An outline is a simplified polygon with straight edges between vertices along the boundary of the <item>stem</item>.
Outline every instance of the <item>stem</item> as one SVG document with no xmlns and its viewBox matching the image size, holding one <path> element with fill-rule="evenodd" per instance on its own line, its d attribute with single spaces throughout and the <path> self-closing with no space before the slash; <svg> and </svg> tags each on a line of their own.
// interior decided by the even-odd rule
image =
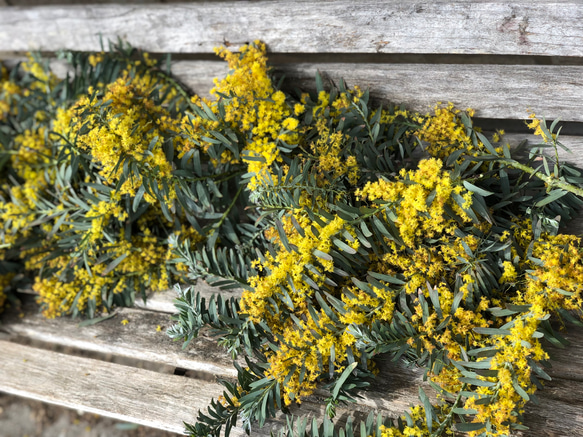
<svg viewBox="0 0 583 437">
<path fill-rule="evenodd" d="M 580 197 L 583 197 L 583 188 L 577 187 L 567 182 L 556 179 L 541 173 L 529 166 L 518 162 L 513 160 L 501 159 L 500 161 L 508 165 L 509 167 L 520 170 L 531 175 L 535 176 L 545 182 L 551 188 L 559 188 L 572 193 Z"/>
<path fill-rule="evenodd" d="M 468 384 L 463 384 L 463 385 L 458 394 L 448 414 L 435 432 L 431 434 L 431 437 L 438 437 L 442 434 L 446 427 L 451 423 L 453 416 L 453 410 L 458 407 L 462 397 L 462 392 L 466 390 Z"/>
<path fill-rule="evenodd" d="M 216 225 L 212 226 L 216 229 L 220 228 L 220 227 L 223 223 L 227 217 L 234 206 L 239 196 L 242 192 L 245 185 L 241 185 L 238 190 L 229 206 L 225 211 Z"/>
</svg>

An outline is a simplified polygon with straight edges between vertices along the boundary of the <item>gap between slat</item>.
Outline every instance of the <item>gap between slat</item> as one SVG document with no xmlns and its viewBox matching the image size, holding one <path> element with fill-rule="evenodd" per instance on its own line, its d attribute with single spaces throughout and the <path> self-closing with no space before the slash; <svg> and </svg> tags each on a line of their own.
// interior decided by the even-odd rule
<svg viewBox="0 0 583 437">
<path fill-rule="evenodd" d="M 572 65 L 583 65 L 583 56 L 552 56 L 530 55 L 500 55 L 478 54 L 444 54 L 388 53 L 284 53 L 270 52 L 268 47 L 267 55 L 271 63 L 276 64 L 316 63 L 377 64 L 472 64 L 495 65 L 555 65 L 559 66 Z M 217 61 L 221 59 L 214 53 L 169 53 L 172 61 Z M 28 52 L 18 51 L 0 51 L 0 59 L 24 59 Z M 36 52 L 47 58 L 54 58 L 58 56 L 58 52 L 41 50 Z M 153 59 L 165 59 L 168 55 L 167 53 L 149 52 Z M 141 49 L 137 45 L 135 49 Z"/>
</svg>

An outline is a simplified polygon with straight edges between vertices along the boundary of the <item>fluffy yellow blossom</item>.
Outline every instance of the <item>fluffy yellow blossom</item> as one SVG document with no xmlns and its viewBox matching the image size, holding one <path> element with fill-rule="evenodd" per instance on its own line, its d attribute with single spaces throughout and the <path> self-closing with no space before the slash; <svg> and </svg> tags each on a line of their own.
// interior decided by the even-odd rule
<svg viewBox="0 0 583 437">
<path fill-rule="evenodd" d="M 292 145 L 297 143 L 299 137 L 293 133 L 282 136 L 283 130 L 294 131 L 297 127 L 299 121 L 292 117 L 293 113 L 292 108 L 288 104 L 284 93 L 275 89 L 270 79 L 265 45 L 258 41 L 251 45 L 241 47 L 239 54 L 233 53 L 224 48 L 218 49 L 217 53 L 227 61 L 232 72 L 222 80 L 215 80 L 215 87 L 210 93 L 219 98 L 223 96 L 235 95 L 237 97 L 223 100 L 224 122 L 242 132 L 248 139 L 244 149 L 243 160 L 247 156 L 248 172 L 256 174 L 249 186 L 251 190 L 264 179 L 270 172 L 269 168 L 273 162 L 281 160 L 278 147 L 278 139 Z M 213 110 L 218 111 L 217 106 L 213 105 Z"/>
<path fill-rule="evenodd" d="M 402 170 L 398 179 L 394 181 L 388 181 L 383 179 L 373 182 L 369 182 L 361 189 L 357 189 L 355 193 L 358 197 L 372 201 L 378 199 L 392 203 L 396 216 L 395 222 L 398 226 L 400 235 L 407 246 L 414 248 L 420 238 L 435 237 L 443 233 L 451 234 L 455 228 L 455 221 L 452 217 L 448 219 L 444 208 L 451 207 L 467 224 L 471 221 L 467 214 L 453 198 L 452 195 L 457 195 L 464 201 L 462 206 L 467 209 L 471 204 L 471 192 L 452 181 L 449 172 L 442 170 L 443 161 L 433 158 L 420 161 L 417 170 L 406 171 Z"/>
</svg>

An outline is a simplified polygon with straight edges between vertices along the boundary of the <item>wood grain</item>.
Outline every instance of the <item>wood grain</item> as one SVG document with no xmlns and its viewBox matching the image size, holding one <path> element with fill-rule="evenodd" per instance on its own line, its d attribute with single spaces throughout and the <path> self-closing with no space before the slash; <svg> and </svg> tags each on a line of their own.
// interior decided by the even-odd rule
<svg viewBox="0 0 583 437">
<path fill-rule="evenodd" d="M 196 379 L 164 374 L 96 360 L 67 355 L 4 341 L 0 341 L 0 391 L 96 413 L 123 420 L 177 432 L 181 431 L 181 419 L 192 423 L 199 408 L 206 408 L 211 399 L 222 392 L 221 387 L 214 383 Z M 583 417 L 580 413 L 583 403 L 583 381 L 580 376 L 569 378 L 554 376 L 562 371 L 560 365 L 549 371 L 555 379 L 547 384 L 544 390 L 538 393 L 540 405 L 528 404 L 524 423 L 532 429 L 515 435 L 524 437 L 575 436 L 578 429 L 583 429 Z M 421 380 L 422 373 L 420 369 L 409 369 L 399 364 L 382 361 L 378 378 L 358 404 L 339 408 L 338 417 L 345 420 L 349 415 L 362 420 L 370 410 L 377 410 L 387 417 L 396 417 L 410 406 L 418 403 L 417 395 L 419 383 L 428 388 Z M 327 393 L 317 393 L 301 405 L 292 408 L 293 414 L 321 418 L 324 412 L 322 400 Z M 556 352 L 557 362 L 570 360 L 570 368 L 576 368 L 581 361 L 580 351 L 573 355 L 571 348 Z M 282 425 L 282 417 L 268 423 L 267 427 L 253 434 L 263 436 Z M 582 344 L 583 336 L 580 330 L 570 337 Z M 238 429 L 233 435 L 242 435 L 242 431 Z"/>
<path fill-rule="evenodd" d="M 420 64 L 360 64 L 356 65 L 340 64 L 299 64 L 288 66 L 283 70 L 289 82 L 301 87 L 313 88 L 315 74 L 318 70 L 327 78 L 337 83 L 342 77 L 350 87 L 357 85 L 363 89 L 369 89 L 372 97 L 404 104 L 407 108 L 424 113 L 430 111 L 437 102 L 453 102 L 457 108 L 472 108 L 476 110 L 476 117 L 504 119 L 525 119 L 531 110 L 549 119 L 560 118 L 565 121 L 583 121 L 583 84 L 582 78 L 583 66 L 471 65 L 442 64 L 438 65 Z"/>
<path fill-rule="evenodd" d="M 141 365 L 138 361 L 167 366 L 188 370 L 203 377 L 212 379 L 216 376 L 224 378 L 236 378 L 236 371 L 229 356 L 210 334 L 205 329 L 198 338 L 194 339 L 186 350 L 181 350 L 182 342 L 175 342 L 166 335 L 166 329 L 172 325 L 169 314 L 126 308 L 116 310 L 114 317 L 93 325 L 80 327 L 79 321 L 69 318 L 47 319 L 40 315 L 34 305 L 27 305 L 25 318 L 11 317 L 4 321 L 2 327 L 15 341 L 31 341 L 36 344 L 41 343 L 45 347 L 74 348 L 78 351 L 86 351 L 103 355 L 127 358 L 137 361 L 136 365 Z M 123 325 L 121 320 L 127 320 L 129 324 Z"/>
<path fill-rule="evenodd" d="M 273 52 L 302 53 L 444 53 L 579 56 L 583 53 L 583 5 L 575 1 L 484 1 L 470 2 L 370 0 L 355 3 L 347 0 L 290 2 L 279 1 L 239 2 L 233 1 L 167 5 L 94 5 L 23 7 L 5 8 L 0 15 L 0 51 L 40 49 L 55 50 L 66 48 L 81 50 L 100 50 L 97 34 L 103 35 L 104 40 L 123 38 L 132 44 L 154 52 L 209 53 L 217 45 L 228 44 L 234 47 L 261 38 Z"/>
<path fill-rule="evenodd" d="M 371 91 L 371 96 L 377 100 L 403 104 L 409 109 L 427 113 L 439 102 L 452 102 L 459 108 L 472 108 L 476 110 L 476 117 L 504 119 L 527 119 L 530 110 L 550 120 L 560 118 L 564 121 L 583 121 L 583 66 L 478 65 L 442 64 L 378 64 L 318 63 L 312 64 L 288 64 L 275 66 L 276 73 L 287 77 L 283 86 L 298 87 L 307 90 L 315 90 L 315 75 L 318 70 L 326 80 L 338 83 L 343 78 L 349 86 L 357 86 Z M 207 97 L 214 77 L 224 77 L 228 70 L 224 63 L 211 61 L 179 61 L 173 64 L 173 73 L 186 85 L 200 95 Z"/>
<path fill-rule="evenodd" d="M 4 341 L 0 341 L 0 391 L 111 417 L 122 420 L 175 432 L 182 432 L 182 420 L 190 422 L 195 421 L 197 409 L 206 407 L 212 397 L 218 397 L 222 392 L 222 387 L 217 383 L 171 375 L 166 375 L 146 370 L 43 350 Z"/>
<path fill-rule="evenodd" d="M 419 64 L 362 64 L 340 63 L 316 63 L 312 64 L 275 64 L 274 69 L 277 76 L 285 76 L 284 88 L 298 87 L 308 91 L 315 89 L 315 75 L 319 70 L 328 86 L 344 79 L 350 87 L 357 86 L 363 89 L 369 89 L 373 98 L 380 102 L 403 104 L 409 109 L 423 113 L 431 112 L 437 102 L 452 102 L 459 108 L 474 108 L 477 117 L 499 119 L 526 119 L 531 111 L 550 120 L 558 118 L 564 121 L 583 122 L 583 66 L 503 65 Z M 214 87 L 213 78 L 224 78 L 228 71 L 226 63 L 219 61 L 177 61 L 172 64 L 172 72 L 181 82 L 197 94 L 210 98 L 209 91 Z M 59 77 L 66 77 L 66 67 L 57 61 L 50 64 Z"/>
</svg>

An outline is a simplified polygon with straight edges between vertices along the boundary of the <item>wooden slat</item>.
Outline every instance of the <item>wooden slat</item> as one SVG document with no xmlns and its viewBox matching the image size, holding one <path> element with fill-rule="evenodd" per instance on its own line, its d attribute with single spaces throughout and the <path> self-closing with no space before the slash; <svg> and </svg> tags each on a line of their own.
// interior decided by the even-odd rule
<svg viewBox="0 0 583 437">
<path fill-rule="evenodd" d="M 230 358 L 224 350 L 216 344 L 216 339 L 209 336 L 207 331 L 203 331 L 200 336 L 192 341 L 188 350 L 181 350 L 182 343 L 173 341 L 165 334 L 166 330 L 172 323 L 168 314 L 128 308 L 118 309 L 114 317 L 94 325 L 79 327 L 79 321 L 68 318 L 46 319 L 35 310 L 34 306 L 28 305 L 25 318 L 19 319 L 14 317 L 4 321 L 2 328 L 13 338 L 21 341 L 25 339 L 41 342 L 47 346 L 51 345 L 109 355 L 147 362 L 176 367 L 201 373 L 208 378 L 221 377 L 237 377 Z M 129 323 L 123 326 L 122 321 L 126 319 Z"/>
<path fill-rule="evenodd" d="M 350 87 L 357 86 L 370 90 L 372 98 L 404 104 L 407 108 L 424 113 L 431 111 L 437 102 L 452 102 L 459 108 L 472 108 L 476 110 L 476 117 L 500 119 L 526 119 L 531 111 L 550 120 L 558 118 L 564 121 L 583 122 L 583 66 L 500 65 L 422 64 L 385 64 L 316 63 L 312 64 L 282 64 L 274 66 L 276 74 L 285 76 L 284 87 L 298 87 L 308 90 L 315 89 L 315 75 L 318 70 L 323 77 L 337 84 L 343 78 Z M 209 91 L 214 87 L 213 78 L 223 78 L 228 72 L 227 64 L 221 61 L 198 61 L 175 61 L 172 66 L 173 74 L 194 92 L 205 97 L 209 97 Z M 53 62 L 52 66 L 57 76 L 66 77 L 66 68 L 61 62 Z"/>
<path fill-rule="evenodd" d="M 575 1 L 512 1 L 444 2 L 384 0 L 371 0 L 355 3 L 348 0 L 336 0 L 323 2 L 303 1 L 289 2 L 281 0 L 248 3 L 231 1 L 172 5 L 107 5 L 49 6 L 34 8 L 5 8 L 0 15 L 0 51 L 40 49 L 55 50 L 66 48 L 82 50 L 99 50 L 98 33 L 106 39 L 124 38 L 134 45 L 155 52 L 207 53 L 215 46 L 227 43 L 235 46 L 257 39 L 265 41 L 274 52 L 399 53 L 452 53 L 580 56 L 583 52 L 583 5 Z"/>
<path fill-rule="evenodd" d="M 205 408 L 211 398 L 219 395 L 223 390 L 218 384 L 195 379 L 162 374 L 146 370 L 53 352 L 7 342 L 0 340 L 0 391 L 69 407 L 175 432 L 182 431 L 181 421 L 193 422 L 198 409 Z M 578 377 L 574 379 L 555 378 L 543 391 L 538 393 L 540 405 L 528 404 L 525 423 L 531 430 L 515 435 L 526 437 L 573 436 L 583 427 L 583 417 L 580 413 L 583 402 L 583 381 Z M 345 419 L 349 415 L 361 419 L 372 409 L 392 418 L 399 415 L 411 405 L 418 403 L 417 388 L 421 381 L 420 370 L 410 369 L 385 363 L 378 378 L 372 388 L 358 404 L 339 408 L 337 414 Z M 324 412 L 321 400 L 326 394 L 321 393 L 305 401 L 301 407 L 292 407 L 292 413 L 321 418 Z M 268 431 L 282 425 L 281 419 L 271 421 L 261 432 L 253 435 L 269 435 Z M 569 355 L 569 350 L 559 352 L 566 360 Z M 242 435 L 241 430 L 236 430 L 233 435 Z M 572 360 L 571 367 L 577 365 Z M 578 340 L 583 340 L 579 333 Z M 556 369 L 551 374 L 560 372 Z"/>
<path fill-rule="evenodd" d="M 234 376 L 227 356 L 207 338 L 196 340 L 186 352 L 155 329 L 158 324 L 167 324 L 167 315 L 143 310 L 121 309 L 116 317 L 92 326 L 80 328 L 70 319 L 43 320 L 40 316 L 28 315 L 20 321 L 6 320 L 3 326 L 3 339 L 19 340 L 28 339 L 41 341 L 45 345 L 70 346 L 82 350 L 126 357 L 193 370 L 191 374 L 205 379 L 214 374 L 225 377 Z M 583 329 L 572 327 L 567 337 L 573 344 L 567 349 L 549 348 L 555 364 L 548 372 L 554 378 L 539 395 L 541 406 L 529 404 L 525 424 L 533 430 L 522 435 L 532 437 L 547 437 L 552 434 L 570 436 L 575 429 L 583 429 L 583 417 L 578 413 L 583 405 L 583 370 Z M 172 424 L 177 414 L 171 410 L 157 411 L 156 423 L 145 422 L 139 409 L 131 406 L 132 391 L 140 388 L 122 388 L 114 393 L 109 391 L 110 399 L 119 399 L 117 403 L 99 407 L 100 393 L 96 386 L 101 377 L 54 391 L 48 387 L 32 390 L 35 385 L 46 385 L 53 380 L 58 384 L 64 383 L 61 377 L 48 376 L 39 383 L 37 375 L 29 381 L 28 361 L 18 367 L 18 375 L 3 375 L 14 363 L 5 361 L 4 355 L 0 355 L 0 390 L 75 408 L 79 408 L 163 429 L 176 430 Z M 422 370 L 407 368 L 401 364 L 384 361 L 379 364 L 380 373 L 369 391 L 363 393 L 364 397 L 358 404 L 339 409 L 339 415 L 352 414 L 359 418 L 365 417 L 368 411 L 375 409 L 390 417 L 398 416 L 411 405 L 418 403 L 417 395 L 419 383 L 428 391 L 427 383 L 422 383 Z M 166 395 L 181 398 L 183 403 L 190 408 L 193 415 L 216 395 L 216 390 L 207 392 L 204 399 L 200 397 L 190 398 L 188 392 L 175 391 L 176 384 L 164 388 Z M 300 408 L 294 407 L 294 413 L 320 417 L 324 413 L 321 401 L 327 394 L 319 391 L 314 397 L 305 401 Z M 61 370 L 61 361 L 52 359 L 54 352 L 48 353 L 49 359 L 43 357 L 48 351 L 35 349 L 35 357 L 39 357 L 48 374 L 69 372 L 67 366 Z M 126 367 L 102 362 L 107 370 L 107 378 L 119 377 L 123 381 L 127 378 Z M 167 376 L 139 369 L 133 369 L 148 380 L 140 379 L 139 384 L 148 385 L 150 380 L 165 380 Z M 92 369 L 102 369 L 100 361 L 69 357 L 66 361 L 79 368 L 85 369 L 78 360 L 91 362 Z M 12 350 L 23 360 L 29 360 L 29 347 L 11 344 Z M 87 396 L 70 399 L 70 390 Z M 282 421 L 276 419 L 268 428 L 280 426 Z M 130 321 L 124 326 L 120 324 L 122 317 Z M 0 342 L 0 349 L 4 353 L 6 343 Z M 106 389 L 116 386 L 113 382 Z M 189 384 L 190 378 L 183 378 Z M 11 381 L 6 385 L 1 381 Z M 23 356 L 19 348 L 25 351 Z"/>
<path fill-rule="evenodd" d="M 180 433 L 183 429 L 182 421 L 193 422 L 196 417 L 197 408 L 205 408 L 212 397 L 218 397 L 222 392 L 222 386 L 216 383 L 170 375 L 161 374 L 151 371 L 43 350 L 3 341 L 0 341 L 0 391 L 98 414 L 157 428 Z"/>
<path fill-rule="evenodd" d="M 559 142 L 570 150 L 565 150 L 559 147 L 558 151 L 559 157 L 561 161 L 567 162 L 579 168 L 583 169 L 583 136 L 571 135 L 559 135 Z M 523 140 L 527 140 L 526 148 L 540 144 L 542 141 L 541 137 L 530 134 L 510 133 L 503 136 L 503 142 L 509 143 L 511 147 L 514 147 L 521 143 Z M 554 149 L 549 148 L 548 153 L 554 156 Z"/>
<path fill-rule="evenodd" d="M 560 118 L 564 121 L 583 121 L 583 66 L 480 65 L 440 64 L 379 64 L 318 63 L 275 65 L 276 71 L 286 75 L 284 86 L 297 86 L 307 90 L 315 89 L 315 73 L 320 70 L 323 77 L 337 83 L 343 78 L 349 85 L 369 89 L 374 98 L 404 104 L 407 108 L 424 113 L 430 111 L 437 102 L 452 102 L 459 108 L 472 108 L 476 110 L 476 117 L 505 119 L 526 119 L 530 110 L 550 120 Z M 223 62 L 207 61 L 179 61 L 174 64 L 173 71 L 177 77 L 199 95 L 206 96 L 213 86 L 212 78 L 225 76 L 227 69 Z"/>
</svg>

